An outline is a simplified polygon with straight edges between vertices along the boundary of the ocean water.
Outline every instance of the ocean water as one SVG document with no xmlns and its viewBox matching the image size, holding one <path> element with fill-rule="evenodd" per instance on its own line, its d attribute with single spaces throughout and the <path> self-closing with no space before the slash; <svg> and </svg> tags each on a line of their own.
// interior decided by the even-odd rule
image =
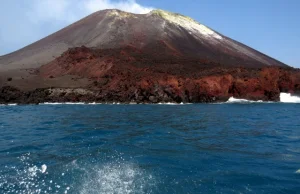
<svg viewBox="0 0 300 194">
<path fill-rule="evenodd" d="M 300 193 L 300 104 L 280 103 L 249 103 L 242 101 L 236 103 L 215 104 L 159 105 L 88 105 L 56 104 L 17 106 L 0 106 L 0 193 L 49 193 L 108 194 L 151 193 L 155 194 L 178 193 L 293 193 Z"/>
</svg>

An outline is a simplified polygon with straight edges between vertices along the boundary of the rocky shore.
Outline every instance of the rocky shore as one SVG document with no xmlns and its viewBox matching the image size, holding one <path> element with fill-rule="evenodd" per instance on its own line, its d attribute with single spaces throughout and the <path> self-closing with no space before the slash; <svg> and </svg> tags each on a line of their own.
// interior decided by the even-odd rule
<svg viewBox="0 0 300 194">
<path fill-rule="evenodd" d="M 47 102 L 83 102 L 90 103 L 94 102 L 103 103 L 111 102 L 130 103 L 165 103 L 169 102 L 178 103 L 203 103 L 226 102 L 230 97 L 241 98 L 250 100 L 279 101 L 279 97 L 281 92 L 296 94 L 300 94 L 300 71 L 296 69 L 286 69 L 274 67 L 259 69 L 249 69 L 241 68 L 223 69 L 219 68 L 213 69 L 210 68 L 202 72 L 203 76 L 198 77 L 171 75 L 148 71 L 139 69 L 139 76 L 134 76 L 137 72 L 131 71 L 127 71 L 115 69 L 100 77 L 94 78 L 94 80 L 87 88 L 40 88 L 29 91 L 23 91 L 17 87 L 9 86 L 3 86 L 0 90 L 0 104 L 7 104 L 11 103 L 24 104 L 35 104 Z M 213 71 L 222 71 L 217 74 Z"/>
<path fill-rule="evenodd" d="M 300 93 L 300 70 L 289 67 L 255 67 L 223 66 L 219 63 L 182 56 L 177 57 L 166 54 L 163 55 L 139 50 L 133 47 L 126 47 L 118 49 L 92 49 L 84 47 L 80 47 L 70 49 L 51 62 L 38 68 L 30 70 L 27 78 L 13 84 L 15 78 L 4 80 L 0 90 L 0 104 L 12 103 L 27 104 L 34 104 L 46 102 L 87 102 L 154 103 L 166 102 L 187 103 L 202 103 L 223 102 L 227 101 L 230 97 L 241 98 L 250 100 L 279 101 L 280 92 L 283 92 L 295 94 Z M 90 80 L 84 85 L 79 85 L 81 79 Z M 64 78 L 74 76 L 78 78 L 71 78 L 72 83 Z M 54 79 L 58 79 L 56 85 L 52 85 Z M 35 80 L 29 81 L 33 76 Z M 20 87 L 22 84 L 24 88 Z M 67 87 L 70 85 L 74 87 Z"/>
</svg>

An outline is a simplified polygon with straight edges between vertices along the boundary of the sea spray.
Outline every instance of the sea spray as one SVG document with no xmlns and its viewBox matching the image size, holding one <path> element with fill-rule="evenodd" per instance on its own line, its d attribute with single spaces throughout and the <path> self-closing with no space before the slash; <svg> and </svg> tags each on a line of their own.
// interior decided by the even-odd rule
<svg viewBox="0 0 300 194">
<path fill-rule="evenodd" d="M 0 193 L 6 194 L 17 193 L 34 193 L 39 194 L 43 193 L 47 194 L 54 193 L 66 193 L 95 194 L 113 193 L 117 194 L 142 193 L 150 193 L 155 188 L 156 182 L 154 175 L 139 167 L 135 162 L 122 158 L 121 154 L 115 153 L 109 156 L 103 155 L 103 157 L 97 156 L 89 160 L 81 159 L 71 161 L 60 167 L 50 168 L 45 164 L 40 165 L 36 164 L 32 161 L 33 155 L 28 153 L 18 157 L 18 164 L 14 164 L 10 166 L 6 166 L 5 170 L 0 171 Z"/>
<path fill-rule="evenodd" d="M 300 97 L 296 96 L 293 96 L 289 93 L 280 93 L 280 102 L 287 103 L 300 103 Z"/>
<path fill-rule="evenodd" d="M 285 103 L 300 103 L 300 97 L 298 96 L 293 96 L 289 93 L 280 93 L 280 102 Z M 273 101 L 264 101 L 260 100 L 256 101 L 244 99 L 240 99 L 232 97 L 230 97 L 228 101 L 225 103 L 270 103 Z"/>
<path fill-rule="evenodd" d="M 53 180 L 49 180 L 49 175 L 47 171 L 48 168 L 46 164 L 40 165 L 33 164 L 31 161 L 31 154 L 27 153 L 17 158 L 22 165 L 5 166 L 5 171 L 0 171 L 0 186 L 1 192 L 5 194 L 22 193 L 34 193 L 38 194 L 45 193 L 68 193 L 70 187 L 66 185 L 62 185 Z"/>
<path fill-rule="evenodd" d="M 154 184 L 154 177 L 150 174 L 148 174 L 132 163 L 122 162 L 113 162 L 105 164 L 89 167 L 85 167 L 85 173 L 84 177 L 86 177 L 82 180 L 83 184 L 79 187 L 81 187 L 80 193 L 85 194 L 100 194 L 111 193 L 120 194 L 139 193 L 143 194 L 144 193 L 149 193 L 146 191 L 149 191 L 151 184 Z"/>
</svg>

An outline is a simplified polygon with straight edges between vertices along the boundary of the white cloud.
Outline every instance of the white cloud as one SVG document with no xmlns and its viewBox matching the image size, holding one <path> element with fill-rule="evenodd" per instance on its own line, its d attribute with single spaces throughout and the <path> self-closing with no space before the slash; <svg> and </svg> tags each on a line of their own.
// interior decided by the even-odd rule
<svg viewBox="0 0 300 194">
<path fill-rule="evenodd" d="M 85 4 L 85 8 L 86 8 L 88 12 L 93 12 L 104 9 L 112 9 L 114 8 L 129 12 L 140 14 L 142 14 L 150 12 L 153 8 L 149 7 L 146 7 L 142 6 L 139 4 L 134 0 L 121 1 L 117 2 L 113 2 L 110 0 L 87 0 Z"/>
<path fill-rule="evenodd" d="M 140 14 L 149 13 L 153 8 L 149 7 L 145 7 L 139 4 L 134 0 L 122 0 L 118 1 L 106 0 L 76 0 L 78 1 L 72 0 L 35 0 L 31 10 L 28 12 L 29 16 L 33 22 L 37 22 L 51 20 L 51 21 L 55 20 L 57 21 L 70 23 L 80 19 L 85 16 L 97 11 L 107 9 L 118 9 L 129 12 Z"/>
<path fill-rule="evenodd" d="M 0 8 L 0 22 L 6 28 L 0 28 L 0 56 L 13 51 L 19 49 L 64 27 L 96 11 L 106 9 L 118 9 L 129 12 L 141 14 L 150 12 L 153 8 L 143 6 L 136 2 L 136 0 L 28 0 L 24 1 L 14 0 L 1 0 L 3 1 Z"/>
</svg>

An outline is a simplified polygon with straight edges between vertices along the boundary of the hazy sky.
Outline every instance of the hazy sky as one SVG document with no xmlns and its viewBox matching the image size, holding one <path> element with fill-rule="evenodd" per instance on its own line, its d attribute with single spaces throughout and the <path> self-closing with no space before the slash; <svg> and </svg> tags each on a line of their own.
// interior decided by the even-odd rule
<svg viewBox="0 0 300 194">
<path fill-rule="evenodd" d="M 291 66 L 300 67 L 300 0 L 135 0 L 41 0 L 1 0 L 0 15 L 0 56 L 19 49 L 52 33 L 93 12 L 98 10 L 110 8 L 117 8 L 136 13 L 146 13 L 155 8 L 158 8 L 187 15 L 221 33 L 254 48 Z"/>
</svg>

